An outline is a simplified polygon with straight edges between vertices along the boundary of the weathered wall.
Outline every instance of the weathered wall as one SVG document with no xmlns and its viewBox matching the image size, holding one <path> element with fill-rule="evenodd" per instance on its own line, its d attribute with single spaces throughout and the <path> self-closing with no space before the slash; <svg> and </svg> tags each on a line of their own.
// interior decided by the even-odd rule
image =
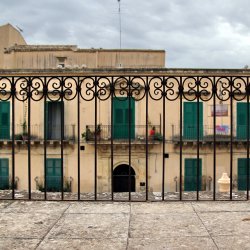
<svg viewBox="0 0 250 250">
<path fill-rule="evenodd" d="M 4 66 L 6 62 L 4 62 L 4 54 L 5 48 L 7 48 L 16 44 L 21 45 L 25 45 L 26 43 L 24 39 L 18 30 L 15 29 L 12 25 L 8 24 L 1 26 L 0 27 L 0 70 L 1 68 L 5 68 Z"/>
</svg>

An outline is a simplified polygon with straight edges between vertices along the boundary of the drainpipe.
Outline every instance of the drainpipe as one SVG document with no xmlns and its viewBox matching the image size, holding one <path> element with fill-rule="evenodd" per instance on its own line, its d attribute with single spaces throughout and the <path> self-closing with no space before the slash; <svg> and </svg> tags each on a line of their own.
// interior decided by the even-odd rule
<svg viewBox="0 0 250 250">
<path fill-rule="evenodd" d="M 161 126 L 161 112 L 160 115 L 160 132 L 162 135 Z"/>
</svg>

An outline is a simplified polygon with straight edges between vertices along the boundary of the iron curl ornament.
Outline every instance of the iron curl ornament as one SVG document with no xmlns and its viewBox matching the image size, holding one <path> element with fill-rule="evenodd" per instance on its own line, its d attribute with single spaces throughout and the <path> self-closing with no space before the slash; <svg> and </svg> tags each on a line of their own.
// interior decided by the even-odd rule
<svg viewBox="0 0 250 250">
<path fill-rule="evenodd" d="M 112 85 L 112 79 L 109 77 L 98 77 L 97 80 L 97 96 L 99 100 L 104 101 L 109 99 L 111 95 L 112 94 L 110 90 Z"/>
<path fill-rule="evenodd" d="M 183 85 L 182 83 L 183 89 L 183 95 L 184 99 L 188 101 L 193 101 L 200 97 L 199 88 L 199 83 L 200 85 L 199 78 L 197 77 L 185 77 L 183 80 Z"/>
<path fill-rule="evenodd" d="M 133 77 L 131 78 L 130 95 L 134 100 L 139 101 L 143 99 L 145 97 L 147 89 L 146 79 L 142 77 Z"/>
<path fill-rule="evenodd" d="M 247 95 L 247 86 L 248 82 L 247 77 L 236 77 L 232 79 L 233 84 L 232 93 L 233 99 L 237 101 L 241 101 L 245 99 Z"/>
<path fill-rule="evenodd" d="M 174 100 L 178 99 L 180 92 L 179 94 L 180 81 L 181 80 L 176 77 L 169 77 L 165 79 L 165 96 L 167 100 L 172 101 L 176 101 Z"/>
<path fill-rule="evenodd" d="M 95 92 L 95 84 L 96 82 L 95 77 L 81 77 L 79 80 L 79 89 L 81 98 L 86 101 L 92 101 L 95 97 L 96 93 Z"/>
<path fill-rule="evenodd" d="M 130 78 L 126 77 L 118 77 L 114 79 L 114 95 L 117 99 L 124 100 L 128 99 L 130 94 L 129 92 L 131 87 L 130 80 Z"/>
<path fill-rule="evenodd" d="M 149 95 L 151 99 L 156 100 L 160 100 L 162 99 L 164 95 L 163 84 L 163 77 L 156 76 L 154 77 L 150 77 L 148 81 L 149 91 Z"/>
<path fill-rule="evenodd" d="M 2 101 L 6 101 L 10 99 L 13 93 L 13 87 L 15 86 L 13 86 L 11 78 L 5 77 L 0 77 L 0 100 Z M 14 90 L 15 92 L 15 89 Z"/>
<path fill-rule="evenodd" d="M 59 101 L 59 100 L 63 99 L 63 78 L 61 77 L 51 77 L 47 79 L 46 88 L 47 93 L 47 97 L 50 101 L 55 102 Z"/>
<path fill-rule="evenodd" d="M 29 83 L 30 81 L 30 89 L 28 90 L 30 98 L 34 101 L 39 101 L 43 99 L 44 97 L 44 91 L 45 78 L 43 77 L 32 77 L 34 78 L 30 78 Z"/>
<path fill-rule="evenodd" d="M 30 81 L 29 77 L 16 77 L 18 78 L 14 78 L 14 83 L 16 91 L 15 92 L 15 96 L 17 100 L 22 101 L 26 101 L 28 99 L 29 95 Z"/>
<path fill-rule="evenodd" d="M 65 77 L 62 82 L 63 86 L 63 96 L 65 100 L 69 101 L 73 100 L 77 96 L 78 84 L 78 79 L 75 77 Z"/>
<path fill-rule="evenodd" d="M 199 81 L 199 95 L 198 95 L 201 100 L 205 102 L 211 100 L 213 96 L 213 91 L 214 85 L 213 78 L 209 77 L 201 77 Z"/>
<path fill-rule="evenodd" d="M 231 93 L 231 82 L 230 77 L 220 77 L 215 80 L 216 97 L 221 101 L 226 101 L 230 99 Z"/>
</svg>

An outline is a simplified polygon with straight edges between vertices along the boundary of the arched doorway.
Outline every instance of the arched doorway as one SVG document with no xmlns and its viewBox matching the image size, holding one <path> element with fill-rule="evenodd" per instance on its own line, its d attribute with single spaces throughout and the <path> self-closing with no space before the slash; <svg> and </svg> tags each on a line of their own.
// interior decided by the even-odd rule
<svg viewBox="0 0 250 250">
<path fill-rule="evenodd" d="M 130 169 L 131 190 L 131 192 L 135 192 L 135 174 L 136 176 L 134 169 L 130 166 L 125 164 L 121 164 L 114 169 L 113 174 L 113 191 L 116 192 L 129 192 L 129 167 Z"/>
</svg>

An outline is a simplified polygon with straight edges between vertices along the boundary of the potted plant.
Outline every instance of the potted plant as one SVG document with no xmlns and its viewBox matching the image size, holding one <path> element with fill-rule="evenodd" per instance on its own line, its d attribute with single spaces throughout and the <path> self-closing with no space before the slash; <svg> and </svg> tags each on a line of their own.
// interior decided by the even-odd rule
<svg viewBox="0 0 250 250">
<path fill-rule="evenodd" d="M 154 140 L 161 141 L 163 140 L 163 135 L 162 137 L 161 133 L 158 133 L 158 132 L 154 134 Z"/>
<path fill-rule="evenodd" d="M 98 124 L 96 128 L 96 132 L 95 133 L 98 140 L 100 140 L 101 136 L 101 124 Z"/>
<path fill-rule="evenodd" d="M 86 130 L 83 134 L 82 132 L 82 137 L 85 141 L 89 141 L 91 137 L 92 132 L 90 130 L 88 125 L 86 126 Z"/>
<path fill-rule="evenodd" d="M 15 134 L 15 140 L 22 140 L 23 138 L 22 134 L 23 136 L 22 132 L 21 134 Z"/>
</svg>

